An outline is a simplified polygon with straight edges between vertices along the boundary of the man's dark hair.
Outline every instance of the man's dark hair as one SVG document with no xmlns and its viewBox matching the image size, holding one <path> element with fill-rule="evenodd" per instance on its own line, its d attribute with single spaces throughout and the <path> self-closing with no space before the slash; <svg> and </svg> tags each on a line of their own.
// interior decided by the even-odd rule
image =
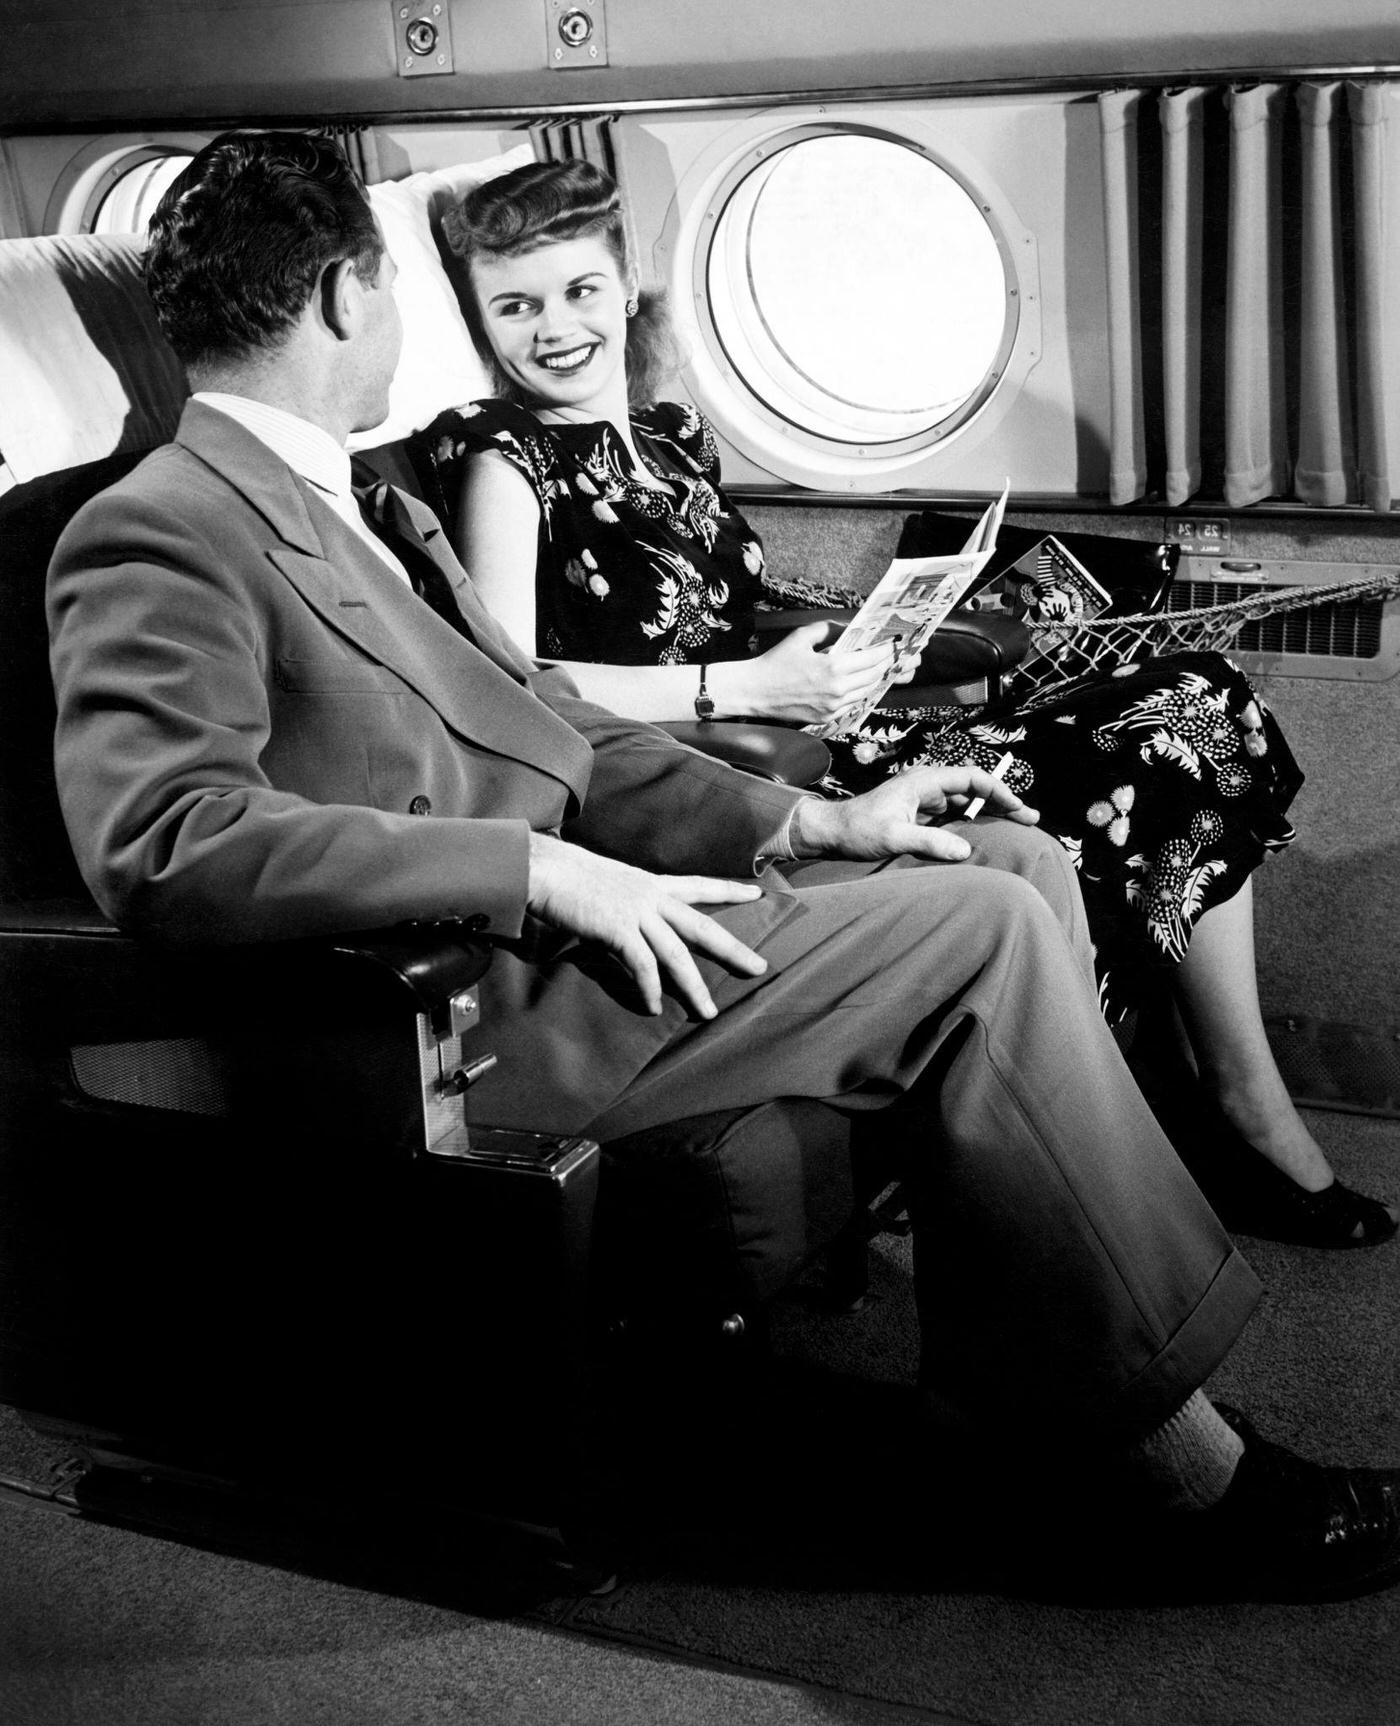
<svg viewBox="0 0 1400 1726">
<path fill-rule="evenodd" d="M 274 348 L 306 307 L 327 264 L 347 259 L 362 281 L 375 280 L 384 248 L 365 190 L 340 148 L 328 138 L 299 132 L 226 132 L 201 150 L 164 195 L 150 224 L 144 278 L 159 322 L 178 357 L 187 364 L 241 356 L 260 348 Z"/>
</svg>

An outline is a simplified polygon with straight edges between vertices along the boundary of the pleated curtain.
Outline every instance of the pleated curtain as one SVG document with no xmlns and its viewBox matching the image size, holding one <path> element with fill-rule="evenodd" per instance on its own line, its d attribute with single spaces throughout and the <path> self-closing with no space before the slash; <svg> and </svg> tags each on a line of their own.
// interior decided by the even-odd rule
<svg viewBox="0 0 1400 1726">
<path fill-rule="evenodd" d="M 619 185 L 623 200 L 623 220 L 629 258 L 636 262 L 641 256 L 614 128 L 614 115 L 597 115 L 578 118 L 569 116 L 552 118 L 532 124 L 531 131 L 537 158 L 544 162 L 586 160 L 610 176 Z"/>
<path fill-rule="evenodd" d="M 328 124 L 315 129 L 321 134 L 334 140 L 341 148 L 365 185 L 377 184 L 383 177 L 377 146 L 377 135 L 373 127 L 365 126 Z"/>
<path fill-rule="evenodd" d="M 1391 502 L 1383 397 L 1382 251 L 1385 84 L 1328 82 L 1105 93 L 1099 101 L 1105 215 L 1110 386 L 1110 499 L 1127 503 L 1155 488 L 1174 506 L 1203 491 L 1237 508 L 1273 496 L 1322 505 L 1357 503 L 1384 512 Z"/>
</svg>

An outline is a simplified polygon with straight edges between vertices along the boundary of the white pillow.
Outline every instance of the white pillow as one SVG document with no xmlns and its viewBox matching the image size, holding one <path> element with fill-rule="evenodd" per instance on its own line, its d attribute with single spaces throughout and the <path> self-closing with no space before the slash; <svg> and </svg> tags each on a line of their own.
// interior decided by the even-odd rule
<svg viewBox="0 0 1400 1726">
<path fill-rule="evenodd" d="M 403 350 L 391 388 L 388 418 L 378 427 L 352 435 L 347 446 L 355 451 L 406 437 L 430 423 L 440 412 L 490 394 L 493 388 L 477 355 L 450 282 L 442 268 L 433 233 L 435 222 L 471 188 L 536 159 L 531 145 L 524 144 L 499 156 L 369 186 L 369 196 L 397 269 L 394 290 L 404 328 Z"/>
</svg>

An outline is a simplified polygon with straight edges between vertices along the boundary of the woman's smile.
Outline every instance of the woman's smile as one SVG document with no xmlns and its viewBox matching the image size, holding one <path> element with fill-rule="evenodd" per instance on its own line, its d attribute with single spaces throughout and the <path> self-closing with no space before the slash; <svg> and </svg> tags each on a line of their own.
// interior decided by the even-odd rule
<svg viewBox="0 0 1400 1726">
<path fill-rule="evenodd" d="M 554 373 L 571 373 L 577 371 L 587 364 L 597 350 L 598 344 L 590 343 L 560 352 L 549 352 L 539 354 L 537 363 Z"/>
</svg>

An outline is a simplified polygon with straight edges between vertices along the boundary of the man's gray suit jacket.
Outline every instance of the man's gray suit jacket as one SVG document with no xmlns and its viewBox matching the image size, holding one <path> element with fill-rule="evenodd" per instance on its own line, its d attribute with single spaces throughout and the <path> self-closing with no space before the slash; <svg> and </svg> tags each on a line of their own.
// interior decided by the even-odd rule
<svg viewBox="0 0 1400 1726">
<path fill-rule="evenodd" d="M 524 659 L 481 607 L 431 511 L 396 493 L 399 522 L 453 585 L 471 640 L 435 613 L 278 456 L 226 415 L 192 401 L 174 439 L 80 511 L 55 550 L 48 595 L 57 704 L 56 763 L 62 805 L 80 868 L 100 906 L 125 928 L 179 943 L 256 941 L 459 917 L 499 942 L 482 995 L 493 1046 L 529 1086 L 534 1126 L 559 1131 L 585 1125 L 678 1029 L 685 1010 L 670 1000 L 659 1018 L 640 1013 L 629 980 L 611 958 L 540 923 L 526 912 L 529 831 L 553 833 L 656 871 L 753 878 L 758 849 L 781 825 L 799 793 L 751 778 L 580 699 L 565 675 Z M 716 913 L 741 938 L 755 940 L 801 909 L 772 871 L 763 899 Z"/>
</svg>

